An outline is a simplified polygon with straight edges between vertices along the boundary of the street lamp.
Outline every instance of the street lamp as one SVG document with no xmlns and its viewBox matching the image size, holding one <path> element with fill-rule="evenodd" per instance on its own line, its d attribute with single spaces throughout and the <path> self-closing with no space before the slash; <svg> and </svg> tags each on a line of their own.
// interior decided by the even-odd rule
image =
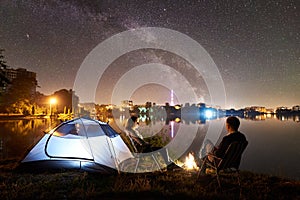
<svg viewBox="0 0 300 200">
<path fill-rule="evenodd" d="M 52 99 L 51 97 L 49 102 L 50 106 L 50 118 L 52 115 L 52 104 L 56 104 L 57 102 L 56 98 L 52 97 Z"/>
</svg>

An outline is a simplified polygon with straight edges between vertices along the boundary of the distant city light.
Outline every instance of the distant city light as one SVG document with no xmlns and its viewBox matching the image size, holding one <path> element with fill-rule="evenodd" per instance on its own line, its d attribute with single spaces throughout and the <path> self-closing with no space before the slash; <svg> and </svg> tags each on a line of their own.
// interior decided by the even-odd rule
<svg viewBox="0 0 300 200">
<path fill-rule="evenodd" d="M 53 97 L 54 98 L 50 98 L 50 104 L 56 104 L 57 103 L 57 99 Z"/>
<path fill-rule="evenodd" d="M 176 105 L 173 107 L 177 110 L 181 109 L 181 106 L 177 105 Z"/>
<path fill-rule="evenodd" d="M 52 105 L 57 103 L 57 99 L 53 97 L 51 97 L 49 101 L 50 107 L 50 112 L 49 113 L 51 118 L 53 110 Z"/>
<path fill-rule="evenodd" d="M 147 117 L 145 116 L 147 115 L 143 115 L 141 116 L 140 116 L 138 120 L 143 121 L 141 122 L 146 122 Z"/>
<path fill-rule="evenodd" d="M 170 122 L 171 128 L 171 136 L 173 139 L 174 135 L 174 121 L 172 121 Z"/>
<path fill-rule="evenodd" d="M 178 123 L 182 120 L 181 119 L 177 117 L 174 121 L 177 123 Z"/>
<path fill-rule="evenodd" d="M 212 118 L 213 116 L 213 112 L 210 110 L 206 110 L 205 113 L 206 118 Z"/>
<path fill-rule="evenodd" d="M 172 89 L 171 92 L 171 106 L 174 106 L 174 93 Z"/>
</svg>

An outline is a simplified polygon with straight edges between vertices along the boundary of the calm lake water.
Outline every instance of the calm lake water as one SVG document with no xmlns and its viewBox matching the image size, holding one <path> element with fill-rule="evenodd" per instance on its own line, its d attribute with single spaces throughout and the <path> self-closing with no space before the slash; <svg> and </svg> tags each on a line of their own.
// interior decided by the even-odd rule
<svg viewBox="0 0 300 200">
<path fill-rule="evenodd" d="M 30 150 L 32 146 L 38 142 L 40 138 L 44 135 L 44 131 L 49 131 L 53 127 L 59 124 L 59 120 L 41 119 L 11 119 L 7 120 L 0 120 L 0 160 L 13 159 L 20 159 Z"/>
<path fill-rule="evenodd" d="M 240 131 L 246 135 L 249 144 L 244 153 L 241 165 L 241 169 L 256 172 L 289 177 L 295 179 L 300 179 L 300 125 L 299 120 L 293 118 L 280 120 L 276 118 L 272 117 L 264 120 L 253 120 L 241 119 Z M 21 120 L 0 120 L 0 159 L 3 160 L 15 158 L 21 159 L 26 153 L 43 135 L 43 131 L 49 130 L 59 124 L 59 121 L 47 119 L 23 119 Z M 223 125 L 225 122 L 225 118 L 222 119 L 207 121 L 205 123 L 197 121 L 189 121 L 173 122 L 157 121 L 145 122 L 141 121 L 140 126 L 138 130 L 142 133 L 144 137 L 151 137 L 159 132 L 165 134 L 173 141 L 177 141 L 183 148 L 184 152 L 183 157 L 190 152 L 199 153 L 201 145 L 209 127 L 221 126 L 221 130 L 218 141 L 227 133 Z M 114 129 L 123 129 L 125 120 L 121 118 L 111 123 Z"/>
</svg>

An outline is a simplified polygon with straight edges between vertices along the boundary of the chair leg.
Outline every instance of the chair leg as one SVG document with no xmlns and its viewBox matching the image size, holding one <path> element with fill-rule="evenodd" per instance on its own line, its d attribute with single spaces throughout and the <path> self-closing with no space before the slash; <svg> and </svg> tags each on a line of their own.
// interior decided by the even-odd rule
<svg viewBox="0 0 300 200">
<path fill-rule="evenodd" d="M 237 173 L 238 184 L 240 188 L 241 186 L 240 175 L 239 171 L 235 172 Z"/>
<path fill-rule="evenodd" d="M 160 171 L 161 171 L 161 168 L 157 160 L 153 154 L 151 155 L 153 159 L 155 162 L 155 163 Z"/>
<path fill-rule="evenodd" d="M 134 142 L 130 136 L 129 138 L 130 142 L 133 149 L 134 153 L 138 153 L 138 151 L 136 147 Z"/>
<path fill-rule="evenodd" d="M 137 170 L 139 164 L 140 158 L 137 158 L 137 160 L 135 168 L 135 172 L 136 174 Z"/>
<path fill-rule="evenodd" d="M 218 185 L 220 189 L 222 189 L 219 175 L 219 171 L 217 170 L 216 169 L 216 173 Z"/>
<path fill-rule="evenodd" d="M 240 178 L 240 174 L 238 170 L 237 172 L 237 176 L 239 188 L 239 198 L 243 197 L 242 196 L 242 188 Z"/>
<path fill-rule="evenodd" d="M 205 170 L 204 168 L 206 164 L 207 160 L 207 157 L 205 157 L 203 161 L 203 163 L 202 163 L 197 175 L 197 180 L 199 177 L 201 173 L 202 175 L 203 171 L 205 173 L 204 169 Z"/>
</svg>

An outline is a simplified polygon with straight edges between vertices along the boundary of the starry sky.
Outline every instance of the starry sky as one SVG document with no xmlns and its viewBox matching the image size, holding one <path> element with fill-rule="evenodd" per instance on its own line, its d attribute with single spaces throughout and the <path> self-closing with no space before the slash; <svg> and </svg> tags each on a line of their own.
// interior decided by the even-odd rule
<svg viewBox="0 0 300 200">
<path fill-rule="evenodd" d="M 209 54 L 218 68 L 222 77 L 226 93 L 226 108 L 241 108 L 253 105 L 258 105 L 273 108 L 280 106 L 286 106 L 291 107 L 300 103 L 300 22 L 299 1 L 295 0 L 243 0 L 239 1 L 189 0 L 168 0 L 164 1 L 156 0 L 137 0 L 133 1 L 121 0 L 110 1 L 86 0 L 43 0 L 39 1 L 27 0 L 0 0 L 0 48 L 5 50 L 4 55 L 8 65 L 14 68 L 24 68 L 36 72 L 39 86 L 38 91 L 48 95 L 60 89 L 71 89 L 78 70 L 86 56 L 100 43 L 110 37 L 123 31 L 144 27 L 161 27 L 171 29 L 185 34 L 199 43 Z M 129 53 L 115 60 L 105 72 L 105 77 L 99 81 L 97 93 L 97 103 L 109 103 L 109 98 L 114 85 L 127 70 L 146 62 L 160 62 L 178 69 L 179 64 L 186 69 L 180 71 L 190 83 L 198 95 L 199 101 L 210 102 L 209 93 L 204 81 L 193 73 L 192 66 L 185 60 L 175 55 L 158 50 L 149 49 Z M 135 102 L 140 103 L 150 100 L 159 103 L 164 103 L 169 96 L 168 89 L 162 86 L 149 84 L 138 89 L 131 97 Z"/>
</svg>

